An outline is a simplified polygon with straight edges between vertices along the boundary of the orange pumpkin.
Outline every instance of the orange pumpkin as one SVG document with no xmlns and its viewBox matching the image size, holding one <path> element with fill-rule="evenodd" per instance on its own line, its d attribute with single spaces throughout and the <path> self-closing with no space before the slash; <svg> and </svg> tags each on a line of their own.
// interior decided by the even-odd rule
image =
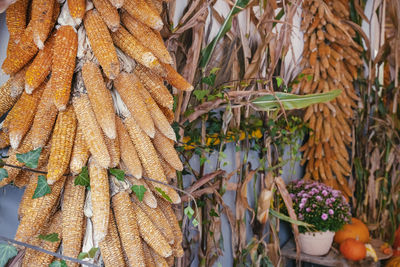
<svg viewBox="0 0 400 267">
<path fill-rule="evenodd" d="M 351 238 L 344 240 L 340 245 L 340 251 L 344 257 L 345 258 L 349 260 L 356 261 L 363 260 L 366 256 L 367 251 L 364 243 L 355 239 Z"/>
<path fill-rule="evenodd" d="M 369 235 L 369 231 L 367 227 L 361 220 L 354 218 L 352 218 L 352 222 L 349 224 L 344 225 L 341 230 L 337 231 L 334 238 L 334 241 L 339 244 L 346 240 L 346 239 L 351 238 L 358 240 L 364 243 L 368 243 L 369 241 L 370 236 Z"/>
</svg>

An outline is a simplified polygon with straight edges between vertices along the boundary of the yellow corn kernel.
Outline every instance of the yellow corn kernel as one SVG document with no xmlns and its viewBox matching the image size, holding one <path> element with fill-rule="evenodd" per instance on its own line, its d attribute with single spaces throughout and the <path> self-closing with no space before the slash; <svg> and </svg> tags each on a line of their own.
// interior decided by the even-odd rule
<svg viewBox="0 0 400 267">
<path fill-rule="evenodd" d="M 29 266 L 29 262 L 30 262 L 32 257 L 35 257 L 38 253 L 38 251 L 31 249 L 27 248 L 25 251 L 25 252 L 22 263 L 22 267 L 24 267 Z M 41 241 L 40 239 L 36 237 L 32 237 L 27 243 L 32 245 L 35 246 L 40 246 Z M 47 222 L 42 228 L 41 230 L 40 228 L 39 234 L 43 233 L 45 229 L 47 229 L 49 222 Z"/>
<path fill-rule="evenodd" d="M 31 203 L 32 197 L 37 186 L 37 178 L 38 174 L 35 174 L 29 181 L 19 204 L 18 213 L 18 217 L 20 218 L 24 217 L 26 212 L 29 208 Z"/>
<path fill-rule="evenodd" d="M 153 139 L 153 144 L 157 151 L 163 156 L 164 160 L 170 164 L 174 169 L 181 171 L 183 170 L 183 165 L 174 147 L 173 141 L 172 141 L 166 137 L 157 129 L 155 135 Z"/>
<path fill-rule="evenodd" d="M 66 110 L 59 113 L 55 124 L 52 139 L 49 161 L 47 167 L 47 182 L 51 185 L 58 181 L 68 168 L 72 151 L 76 130 L 76 125 L 77 123 L 75 113 L 71 104 Z"/>
<path fill-rule="evenodd" d="M 108 177 L 107 169 L 98 166 L 94 160 L 89 161 L 89 170 L 91 193 L 91 199 L 93 214 L 92 218 L 94 233 L 94 239 L 96 245 L 103 240 L 107 234 L 110 206 L 109 180 Z"/>
<path fill-rule="evenodd" d="M 106 136 L 104 136 L 105 144 L 106 142 L 107 147 L 110 157 L 110 163 L 109 167 L 111 168 L 115 168 L 118 164 L 119 166 L 120 159 L 121 157 L 119 140 L 118 135 L 115 139 L 111 139 Z"/>
<path fill-rule="evenodd" d="M 77 34 L 75 30 L 72 26 L 61 26 L 56 33 L 55 42 L 53 48 L 53 55 L 63 55 L 53 57 L 52 62 L 52 71 L 51 82 L 54 92 L 53 99 L 55 105 L 59 111 L 64 110 L 66 107 L 70 96 L 72 77 L 74 72 L 75 66 L 75 61 L 77 52 L 78 42 Z"/>
<path fill-rule="evenodd" d="M 25 72 L 24 69 L 12 76 L 2 85 L 0 87 L 0 116 L 3 116 L 9 109 L 13 107 L 16 102 L 17 102 L 18 98 L 23 91 L 23 85 L 25 76 Z M 4 125 L 3 123 L 3 127 L 4 129 Z"/>
<path fill-rule="evenodd" d="M 84 134 L 83 134 L 81 125 L 78 122 L 76 135 L 75 137 L 74 144 L 70 161 L 70 169 L 71 173 L 75 175 L 79 174 L 84 166 L 85 166 L 90 154 L 89 151 L 88 147 L 84 138 Z"/>
<path fill-rule="evenodd" d="M 99 246 L 102 258 L 106 267 L 122 266 L 126 266 L 126 265 L 121 244 L 120 239 L 114 217 L 112 212 L 110 209 L 109 216 L 108 232 L 104 240 L 99 243 Z"/>
<path fill-rule="evenodd" d="M 85 29 L 93 51 L 101 66 L 104 72 L 109 79 L 115 79 L 118 75 L 120 71 L 120 65 L 114 45 L 107 26 L 102 19 L 99 13 L 95 10 L 87 11 L 84 21 Z"/>
<path fill-rule="evenodd" d="M 84 216 L 85 192 L 86 190 L 84 186 L 78 185 L 74 185 L 75 176 L 69 176 L 66 181 L 63 195 L 62 208 L 63 217 L 62 222 L 63 247 L 62 251 L 63 255 L 68 256 L 73 258 L 77 258 L 81 250 L 82 242 L 84 234 L 85 219 Z M 69 267 L 78 266 L 78 264 L 70 262 L 66 262 Z"/>
<path fill-rule="evenodd" d="M 85 14 L 86 8 L 86 1 L 84 0 L 68 0 L 67 2 L 70 15 L 75 19 L 79 19 L 80 22 L 83 18 Z"/>
<path fill-rule="evenodd" d="M 9 6 L 6 11 L 6 24 L 8 29 L 9 35 L 9 42 L 18 43 L 22 35 L 23 34 L 27 24 L 27 12 L 29 4 L 29 0 L 17 0 L 17 1 Z"/>
<path fill-rule="evenodd" d="M 112 198 L 112 205 L 115 216 L 117 226 L 118 230 L 121 240 L 122 246 L 128 259 L 130 266 L 145 267 L 145 263 L 143 249 L 139 233 L 139 229 L 135 211 L 134 210 L 133 204 L 128 193 L 124 191 L 115 194 Z"/>
<path fill-rule="evenodd" d="M 158 152 L 158 156 L 164 172 L 167 178 L 170 179 L 176 179 L 177 175 L 176 174 L 176 170 L 167 162 L 165 160 L 162 155 Z"/>
<path fill-rule="evenodd" d="M 165 258 L 161 256 L 155 251 L 153 250 L 155 249 L 149 248 L 151 256 L 152 256 L 154 262 L 156 267 L 167 267 L 168 265 Z"/>
<path fill-rule="evenodd" d="M 0 130 L 0 149 L 3 149 L 9 146 L 10 144 L 9 138 L 7 134 L 2 130 Z"/>
<path fill-rule="evenodd" d="M 89 101 L 87 94 L 82 94 L 79 96 L 73 96 L 73 104 L 78 121 L 82 128 L 83 135 L 90 152 L 97 164 L 104 168 L 108 167 L 110 163 L 110 156 L 108 152 L 102 132 L 98 124 L 94 113 Z"/>
<path fill-rule="evenodd" d="M 132 185 L 143 186 L 144 186 L 146 190 L 143 197 L 143 202 L 148 206 L 151 208 L 156 208 L 157 206 L 157 200 L 153 194 L 152 190 L 150 188 L 143 179 L 140 179 L 140 180 L 130 176 L 127 176 L 128 179 Z"/>
<path fill-rule="evenodd" d="M 52 96 L 53 92 L 50 82 L 49 81 L 46 85 L 37 108 L 37 109 L 32 125 L 31 129 L 32 133 L 32 144 L 35 149 L 39 147 L 43 147 L 47 142 L 51 134 L 58 112 L 58 111 L 53 102 Z"/>
<path fill-rule="evenodd" d="M 127 12 L 122 12 L 121 19 L 125 26 L 128 30 L 141 44 L 147 48 L 162 62 L 168 64 L 172 64 L 173 62 L 172 58 L 167 50 L 161 37 L 150 28 L 146 25 L 142 23 L 134 18 Z"/>
<path fill-rule="evenodd" d="M 114 6 L 112 4 L 109 0 L 93 0 L 93 3 L 97 10 L 108 27 L 112 32 L 116 31 L 120 26 L 120 16 L 119 16 L 117 8 Z"/>
<path fill-rule="evenodd" d="M 152 0 L 145 0 L 148 5 L 160 15 L 163 9 L 163 6 L 162 1 Z"/>
<path fill-rule="evenodd" d="M 146 0 L 132 0 L 130 1 L 125 1 L 123 7 L 126 11 L 136 19 L 146 25 L 158 31 L 162 30 L 163 24 L 162 20 L 161 18 L 157 11 L 151 8 L 145 1 Z"/>
<path fill-rule="evenodd" d="M 166 64 L 162 64 L 166 72 L 166 76 L 165 78 L 169 84 L 178 89 L 184 91 L 191 91 L 193 90 L 193 86 L 189 83 L 170 65 Z"/>
<path fill-rule="evenodd" d="M 153 121 L 149 111 L 147 108 L 145 103 L 138 88 L 140 86 L 141 86 L 140 82 L 134 74 L 130 74 L 123 72 L 114 80 L 114 85 L 119 94 L 120 94 L 121 98 L 126 105 L 131 114 L 135 119 L 141 128 L 145 133 L 151 137 L 154 137 L 155 129 Z"/>
<path fill-rule="evenodd" d="M 156 267 L 155 263 L 150 252 L 150 248 L 148 246 L 145 241 L 142 240 L 143 249 L 145 261 L 146 263 L 146 267 Z"/>
<path fill-rule="evenodd" d="M 135 147 L 132 142 L 128 133 L 120 118 L 118 116 L 116 119 L 116 123 L 119 141 L 121 159 L 125 165 L 129 173 L 137 178 L 142 178 L 142 167 L 137 153 Z"/>
<path fill-rule="evenodd" d="M 53 28 L 54 24 L 52 24 L 53 20 L 53 14 L 54 10 L 55 0 L 33 0 L 31 7 L 31 22 L 29 22 L 33 24 L 33 40 L 36 45 L 39 49 L 43 49 L 45 40 L 46 40 L 49 34 L 51 29 Z"/>
</svg>

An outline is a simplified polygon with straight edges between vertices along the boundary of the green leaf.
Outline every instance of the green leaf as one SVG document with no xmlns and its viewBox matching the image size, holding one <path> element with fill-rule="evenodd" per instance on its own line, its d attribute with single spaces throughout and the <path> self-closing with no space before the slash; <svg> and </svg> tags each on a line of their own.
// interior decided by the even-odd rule
<svg viewBox="0 0 400 267">
<path fill-rule="evenodd" d="M 17 255 L 18 251 L 17 250 L 14 246 L 6 244 L 7 243 L 0 243 L 0 267 L 4 267 L 9 260 Z"/>
<path fill-rule="evenodd" d="M 188 216 L 189 219 L 193 219 L 192 218 L 194 214 L 194 211 L 191 206 L 187 206 L 184 210 L 184 214 Z"/>
<path fill-rule="evenodd" d="M 24 163 L 27 167 L 35 169 L 38 165 L 38 161 L 42 150 L 42 148 L 37 148 L 37 149 L 30 151 L 26 153 L 20 154 L 17 153 L 16 156 L 17 160 L 22 163 Z"/>
<path fill-rule="evenodd" d="M 38 198 L 51 193 L 51 189 L 47 182 L 47 180 L 45 176 L 41 175 L 38 176 L 38 181 L 37 186 L 32 197 L 32 199 Z"/>
<path fill-rule="evenodd" d="M 193 219 L 192 222 L 193 226 L 197 227 L 199 224 L 198 220 L 197 219 Z"/>
<path fill-rule="evenodd" d="M 0 168 L 3 168 L 5 164 L 4 160 L 0 158 Z"/>
<path fill-rule="evenodd" d="M 204 83 L 210 86 L 214 86 L 216 77 L 216 74 L 213 73 L 208 76 L 204 77 L 201 79 L 202 83 Z"/>
<path fill-rule="evenodd" d="M 280 77 L 276 77 L 277 84 L 278 88 L 280 87 L 283 82 L 283 79 Z"/>
<path fill-rule="evenodd" d="M 40 234 L 38 237 L 39 239 L 51 242 L 56 242 L 60 240 L 58 234 L 59 233 L 53 233 L 46 235 Z"/>
<path fill-rule="evenodd" d="M 269 213 L 273 216 L 279 218 L 277 219 L 283 220 L 292 224 L 297 224 L 295 225 L 303 226 L 307 228 L 313 228 L 314 226 L 312 225 L 301 221 L 295 220 L 291 218 L 290 217 L 276 211 L 272 209 L 269 209 Z"/>
<path fill-rule="evenodd" d="M 80 260 L 84 260 L 82 259 L 88 258 L 88 253 L 86 252 L 81 252 L 80 254 L 79 252 L 78 259 Z"/>
<path fill-rule="evenodd" d="M 87 166 L 83 166 L 81 171 L 79 175 L 75 178 L 74 183 L 74 185 L 81 185 L 86 187 L 90 186 L 90 179 L 88 174 L 88 170 Z"/>
<path fill-rule="evenodd" d="M 211 43 L 204 49 L 201 52 L 200 66 L 203 70 L 203 72 L 205 68 L 208 64 L 219 40 L 231 29 L 233 17 L 243 9 L 244 9 L 249 2 L 249 0 L 236 0 L 235 4 L 234 5 L 227 16 L 218 33 Z"/>
<path fill-rule="evenodd" d="M 9 177 L 8 174 L 7 170 L 6 170 L 3 168 L 1 168 L 0 171 L 0 181 L 4 179 L 4 178 L 8 178 Z"/>
<path fill-rule="evenodd" d="M 111 174 L 115 176 L 119 181 L 124 181 L 125 179 L 125 171 L 124 171 L 120 169 L 111 168 L 110 170 L 109 170 Z"/>
<path fill-rule="evenodd" d="M 251 101 L 258 109 L 267 111 L 272 110 L 280 109 L 282 103 L 283 108 L 287 110 L 298 109 L 304 108 L 309 106 L 313 104 L 329 102 L 338 96 L 342 91 L 337 89 L 326 93 L 313 94 L 303 95 L 297 95 L 279 92 L 275 93 L 275 95 L 265 95 L 255 99 Z"/>
<path fill-rule="evenodd" d="M 202 100 L 209 92 L 208 90 L 196 90 L 194 91 L 193 92 L 193 93 L 198 101 Z"/>
<path fill-rule="evenodd" d="M 142 185 L 133 185 L 131 188 L 132 190 L 135 194 L 139 200 L 140 201 L 142 201 L 144 196 L 144 193 L 148 190 Z"/>
<path fill-rule="evenodd" d="M 78 255 L 78 259 L 81 260 L 85 259 L 86 258 L 94 258 L 94 256 L 95 256 L 98 249 L 99 248 L 94 247 L 92 248 L 87 252 L 82 252 Z"/>
<path fill-rule="evenodd" d="M 160 188 L 159 187 L 155 187 L 155 188 L 162 196 L 163 197 L 167 200 L 167 201 L 172 202 L 171 198 Z"/>
<path fill-rule="evenodd" d="M 65 261 L 66 260 L 60 260 L 62 261 L 56 260 L 52 262 L 49 266 L 50 267 L 68 267 Z"/>
<path fill-rule="evenodd" d="M 209 215 L 215 217 L 219 217 L 218 213 L 213 209 L 211 209 L 209 213 Z"/>
</svg>

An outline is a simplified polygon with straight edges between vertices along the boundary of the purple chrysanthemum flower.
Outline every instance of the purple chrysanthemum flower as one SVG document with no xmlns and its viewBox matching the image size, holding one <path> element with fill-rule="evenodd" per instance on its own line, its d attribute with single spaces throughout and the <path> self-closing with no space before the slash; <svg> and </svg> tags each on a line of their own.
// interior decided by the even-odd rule
<svg viewBox="0 0 400 267">
<path fill-rule="evenodd" d="M 333 213 L 335 212 L 331 209 L 329 209 L 328 213 L 331 215 L 335 214 Z"/>
<path fill-rule="evenodd" d="M 328 219 L 328 215 L 325 213 L 323 213 L 321 217 L 323 219 L 321 220 L 325 220 L 324 221 Z"/>
</svg>

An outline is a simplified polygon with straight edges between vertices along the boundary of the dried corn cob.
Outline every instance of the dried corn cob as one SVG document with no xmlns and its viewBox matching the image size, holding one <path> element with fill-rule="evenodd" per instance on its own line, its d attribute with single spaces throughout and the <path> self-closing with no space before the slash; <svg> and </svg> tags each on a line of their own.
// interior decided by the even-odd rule
<svg viewBox="0 0 400 267">
<path fill-rule="evenodd" d="M 191 91 L 193 90 L 193 86 L 184 79 L 171 65 L 166 64 L 162 64 L 164 68 L 166 71 L 166 76 L 165 78 L 168 83 L 174 87 L 180 90 L 185 91 Z"/>
<path fill-rule="evenodd" d="M 89 101 L 88 95 L 84 94 L 80 94 L 82 95 L 73 97 L 73 104 L 78 121 L 82 128 L 83 133 L 85 140 L 90 152 L 98 165 L 104 168 L 108 167 L 110 163 L 110 156 L 107 150 L 107 147 L 103 138 L 103 134 L 96 120 L 95 115 Z"/>
<path fill-rule="evenodd" d="M 117 8 L 114 6 L 112 4 L 109 0 L 94 0 L 93 3 L 100 14 L 102 18 L 108 27 L 112 32 L 116 31 L 120 26 L 120 16 L 119 16 Z"/>
<path fill-rule="evenodd" d="M 151 208 L 156 208 L 157 206 L 157 201 L 151 190 L 144 180 L 142 179 L 140 180 L 133 177 L 128 176 L 128 179 L 132 185 L 144 186 L 146 189 L 146 190 L 143 197 L 143 202 L 148 206 Z"/>
<path fill-rule="evenodd" d="M 70 95 L 71 86 L 72 78 L 75 66 L 75 60 L 77 52 L 77 48 L 78 44 L 77 34 L 75 30 L 72 26 L 61 26 L 57 31 L 54 43 L 53 52 L 54 55 L 64 55 L 62 56 L 57 56 L 53 57 L 52 62 L 52 70 L 51 83 L 54 90 L 54 103 L 58 110 L 64 110 L 68 102 Z"/>
<path fill-rule="evenodd" d="M 161 154 L 159 153 L 158 152 L 158 156 L 162 167 L 165 174 L 167 178 L 176 179 L 176 170 L 167 162 L 165 160 Z"/>
<path fill-rule="evenodd" d="M 167 119 L 170 124 L 172 124 L 175 118 L 175 115 L 172 109 L 167 108 L 162 106 L 159 106 L 159 107 L 163 112 Z"/>
<path fill-rule="evenodd" d="M 0 130 L 0 149 L 3 149 L 9 146 L 10 144 L 9 138 L 7 134 L 2 130 Z"/>
<path fill-rule="evenodd" d="M 141 86 L 140 82 L 134 74 L 129 74 L 122 72 L 117 78 L 114 82 L 114 85 L 130 112 L 137 122 L 142 130 L 151 137 L 153 137 L 155 132 L 154 124 L 151 116 L 149 110 L 148 110 L 139 90 L 138 91 L 138 87 Z"/>
<path fill-rule="evenodd" d="M 124 2 L 124 0 L 110 0 L 111 4 L 115 7 L 119 9 L 120 8 L 123 6 Z"/>
<path fill-rule="evenodd" d="M 110 139 L 106 136 L 104 136 L 105 144 L 106 142 L 107 147 L 110 157 L 110 163 L 109 167 L 111 168 L 115 168 L 118 164 L 119 166 L 120 158 L 120 145 L 118 136 L 114 139 Z"/>
<path fill-rule="evenodd" d="M 23 86 L 25 75 L 25 71 L 21 70 L 14 75 L 9 78 L 0 88 L 0 116 L 1 116 L 5 113 L 17 102 L 18 98 L 23 91 Z"/>
<path fill-rule="evenodd" d="M 183 166 L 181 161 L 174 147 L 173 142 L 166 137 L 157 129 L 155 135 L 153 139 L 153 144 L 157 151 L 163 156 L 164 160 L 168 163 L 175 169 L 181 171 L 183 170 Z"/>
<path fill-rule="evenodd" d="M 36 177 L 29 180 L 27 187 L 26 187 L 23 195 L 19 205 L 18 213 L 18 217 L 21 218 L 23 217 L 29 208 L 32 197 L 37 186 L 37 178 L 38 174 L 35 174 Z"/>
<path fill-rule="evenodd" d="M 118 231 L 120 235 L 122 246 L 128 259 L 129 264 L 132 266 L 144 267 L 145 263 L 143 250 L 139 233 L 139 229 L 137 221 L 136 214 L 134 210 L 133 204 L 127 192 L 123 191 L 116 194 L 112 197 L 112 205 L 115 216 Z"/>
<path fill-rule="evenodd" d="M 62 209 L 63 217 L 62 224 L 63 246 L 63 255 L 68 256 L 73 258 L 77 258 L 81 250 L 82 243 L 84 232 L 84 215 L 85 193 L 85 187 L 80 185 L 74 185 L 75 176 L 69 176 L 66 182 L 63 195 Z M 67 262 L 68 266 L 79 266 L 71 262 Z"/>
<path fill-rule="evenodd" d="M 125 1 L 123 7 L 126 11 L 136 19 L 146 25 L 158 31 L 162 30 L 163 24 L 162 20 L 157 11 L 153 9 L 143 0 L 134 0 L 132 1 Z"/>
<path fill-rule="evenodd" d="M 165 258 L 161 256 L 153 249 L 149 247 L 150 253 L 152 257 L 156 267 L 167 267 L 168 265 Z"/>
<path fill-rule="evenodd" d="M 23 34 L 27 24 L 27 14 L 29 2 L 29 0 L 17 0 L 16 2 L 12 4 L 7 8 L 6 15 L 6 22 L 9 33 L 9 42 L 18 43 L 22 35 Z"/>
<path fill-rule="evenodd" d="M 89 171 L 91 191 L 91 199 L 93 214 L 92 219 L 94 231 L 94 238 L 95 244 L 104 240 L 104 239 L 107 234 L 109 216 L 110 206 L 110 201 L 109 182 L 107 170 L 97 165 L 95 161 L 89 161 Z"/>
<path fill-rule="evenodd" d="M 72 106 L 69 106 L 66 110 L 59 113 L 56 121 L 52 137 L 51 149 L 50 154 L 49 160 L 47 168 L 47 182 L 51 185 L 58 181 L 68 168 L 72 151 L 76 130 L 76 118 L 74 110 Z"/>
<path fill-rule="evenodd" d="M 121 244 L 120 239 L 117 228 L 112 211 L 110 209 L 109 216 L 108 232 L 104 240 L 99 243 L 100 252 L 105 265 L 105 267 L 118 266 L 126 266 L 126 265 Z"/>
<path fill-rule="evenodd" d="M 35 250 L 27 248 L 25 251 L 25 252 L 22 263 L 22 267 L 24 267 L 29 266 L 29 262 L 30 262 L 32 257 L 34 257 L 39 253 Z M 27 243 L 32 245 L 35 246 L 40 246 L 41 241 L 40 239 L 36 237 L 32 237 Z M 49 226 L 49 222 L 48 222 L 40 229 L 39 233 L 43 233 L 48 227 Z"/>
<path fill-rule="evenodd" d="M 86 1 L 84 0 L 67 0 L 69 12 L 72 17 L 72 18 L 77 19 L 79 23 L 83 18 L 85 14 L 86 8 Z"/>
<path fill-rule="evenodd" d="M 133 144 L 127 131 L 120 118 L 118 116 L 116 119 L 116 123 L 119 141 L 121 155 L 121 159 L 126 166 L 127 169 L 130 174 L 137 178 L 142 178 L 142 167 L 134 145 Z"/>
<path fill-rule="evenodd" d="M 97 121 L 105 134 L 108 138 L 112 139 L 116 139 L 115 115 L 111 93 L 106 87 L 100 70 L 93 62 L 88 62 L 83 65 L 82 71 L 82 75 L 88 94 L 91 105 L 96 116 Z M 89 11 L 88 15 L 92 14 Z"/>
<path fill-rule="evenodd" d="M 171 266 L 170 267 L 174 266 L 175 261 L 175 257 L 173 256 L 171 256 L 165 259 L 167 263 L 167 266 Z"/>
<path fill-rule="evenodd" d="M 88 11 L 85 17 L 84 23 L 87 35 L 94 53 L 100 64 L 104 72 L 109 79 L 115 79 L 118 75 L 120 71 L 120 66 L 115 48 L 107 26 L 102 19 L 99 13 L 95 10 L 90 10 L 92 11 Z"/>
<path fill-rule="evenodd" d="M 165 183 L 168 182 L 163 172 L 162 167 L 158 159 L 157 153 L 149 137 L 141 130 L 132 117 L 127 117 L 124 122 L 137 151 L 143 167 L 147 174 L 149 178 L 158 181 Z M 159 188 L 165 192 L 171 199 L 175 203 L 180 203 L 180 198 L 178 194 L 172 188 L 165 185 L 154 182 L 152 182 L 153 186 Z"/>
<path fill-rule="evenodd" d="M 81 125 L 78 122 L 77 129 L 75 138 L 70 163 L 70 170 L 72 174 L 76 175 L 81 172 L 82 168 L 85 166 L 90 154 L 84 138 L 84 134 L 83 134 Z"/>
<path fill-rule="evenodd" d="M 145 261 L 147 267 L 156 267 L 155 263 L 152 256 L 150 252 L 150 249 L 146 243 L 142 240 L 143 249 Z"/>
<path fill-rule="evenodd" d="M 165 46 L 161 36 L 156 33 L 150 28 L 144 24 L 134 18 L 126 12 L 122 12 L 121 19 L 125 26 L 128 30 L 141 44 L 147 48 L 162 62 L 168 64 L 172 64 L 173 62 L 172 58 L 169 53 Z"/>
<path fill-rule="evenodd" d="M 31 19 L 30 23 L 34 24 L 33 25 L 33 40 L 36 45 L 39 49 L 43 49 L 45 40 L 46 40 L 50 32 L 54 25 L 53 17 L 54 7 L 56 0 L 33 0 L 31 7 Z"/>
</svg>

